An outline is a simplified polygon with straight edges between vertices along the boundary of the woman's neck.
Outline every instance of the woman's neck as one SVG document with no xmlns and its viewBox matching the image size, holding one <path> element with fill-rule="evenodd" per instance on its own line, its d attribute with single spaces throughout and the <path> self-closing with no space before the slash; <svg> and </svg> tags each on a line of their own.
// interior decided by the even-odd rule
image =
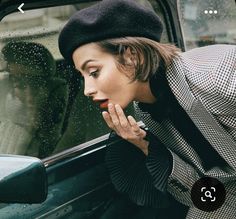
<svg viewBox="0 0 236 219">
<path fill-rule="evenodd" d="M 135 101 L 146 103 L 154 103 L 156 101 L 156 97 L 152 94 L 150 87 L 149 81 L 147 82 L 138 82 L 138 84 L 136 92 Z"/>
</svg>

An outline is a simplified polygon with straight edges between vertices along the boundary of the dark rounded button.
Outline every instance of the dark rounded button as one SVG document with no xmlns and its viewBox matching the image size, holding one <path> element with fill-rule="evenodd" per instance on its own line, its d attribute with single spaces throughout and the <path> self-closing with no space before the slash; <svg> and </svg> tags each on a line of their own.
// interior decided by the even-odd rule
<svg viewBox="0 0 236 219">
<path fill-rule="evenodd" d="M 216 210 L 222 206 L 225 201 L 226 195 L 226 191 L 223 184 L 218 180 L 216 178 L 208 177 L 204 177 L 195 182 L 191 190 L 191 198 L 194 204 L 198 209 L 209 212 Z"/>
</svg>

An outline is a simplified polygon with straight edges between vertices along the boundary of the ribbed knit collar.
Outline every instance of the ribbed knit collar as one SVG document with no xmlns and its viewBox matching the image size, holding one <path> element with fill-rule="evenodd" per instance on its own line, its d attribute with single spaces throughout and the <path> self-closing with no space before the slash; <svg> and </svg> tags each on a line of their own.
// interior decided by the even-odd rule
<svg viewBox="0 0 236 219">
<path fill-rule="evenodd" d="M 142 111 L 148 112 L 155 120 L 160 121 L 169 116 L 169 115 L 173 109 L 173 105 L 172 103 L 176 102 L 175 99 L 174 95 L 172 93 L 167 81 L 165 68 L 163 63 L 161 63 L 158 69 L 155 74 L 150 77 L 149 81 L 150 87 L 152 94 L 155 96 L 156 100 L 153 104 L 139 102 L 138 104 Z"/>
</svg>

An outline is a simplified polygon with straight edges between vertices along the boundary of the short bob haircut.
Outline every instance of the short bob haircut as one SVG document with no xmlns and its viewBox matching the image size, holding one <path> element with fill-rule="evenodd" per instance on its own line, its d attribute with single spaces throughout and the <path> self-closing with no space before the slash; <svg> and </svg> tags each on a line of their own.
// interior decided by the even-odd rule
<svg viewBox="0 0 236 219">
<path fill-rule="evenodd" d="M 115 56 L 117 63 L 117 67 L 125 71 L 129 70 L 134 68 L 135 70 L 134 76 L 131 78 L 131 82 L 137 80 L 143 82 L 148 81 L 150 77 L 154 74 L 162 63 L 164 69 L 168 67 L 172 61 L 173 58 L 177 57 L 180 51 L 176 46 L 169 44 L 165 44 L 159 43 L 150 39 L 141 37 L 125 37 L 121 38 L 107 39 L 95 43 L 104 51 Z M 132 63 L 127 63 L 125 56 L 125 51 L 129 48 L 134 59 Z"/>
</svg>

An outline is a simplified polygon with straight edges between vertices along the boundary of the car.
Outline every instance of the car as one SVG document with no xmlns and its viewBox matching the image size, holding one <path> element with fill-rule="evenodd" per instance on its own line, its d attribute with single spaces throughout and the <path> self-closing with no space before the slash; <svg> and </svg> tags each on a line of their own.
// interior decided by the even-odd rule
<svg viewBox="0 0 236 219">
<path fill-rule="evenodd" d="M 57 40 L 59 32 L 70 16 L 75 12 L 98 2 L 90 0 L 38 0 L 17 1 L 5 0 L 0 2 L 0 128 L 0 219 L 25 218 L 53 218 L 68 219 L 101 218 L 119 194 L 111 183 L 104 160 L 107 144 L 114 144 L 119 143 L 119 139 L 113 137 L 109 139 L 109 130 L 102 118 L 100 109 L 83 95 L 83 82 L 72 65 L 64 60 L 58 50 Z M 236 9 L 234 0 L 219 1 L 203 0 L 198 1 L 188 0 L 135 0 L 151 8 L 161 17 L 164 27 L 162 42 L 175 44 L 183 51 L 202 46 L 220 43 L 236 44 L 236 29 L 235 25 Z M 41 63 L 36 71 L 32 66 L 38 66 L 38 61 L 33 59 L 35 53 L 49 58 Z M 125 113 L 135 115 L 131 104 Z M 43 75 L 40 70 L 41 66 L 45 67 Z M 19 72 L 19 65 L 25 67 Z M 140 120 L 139 125 L 144 125 Z M 10 61 L 6 61 L 6 55 Z"/>
</svg>

